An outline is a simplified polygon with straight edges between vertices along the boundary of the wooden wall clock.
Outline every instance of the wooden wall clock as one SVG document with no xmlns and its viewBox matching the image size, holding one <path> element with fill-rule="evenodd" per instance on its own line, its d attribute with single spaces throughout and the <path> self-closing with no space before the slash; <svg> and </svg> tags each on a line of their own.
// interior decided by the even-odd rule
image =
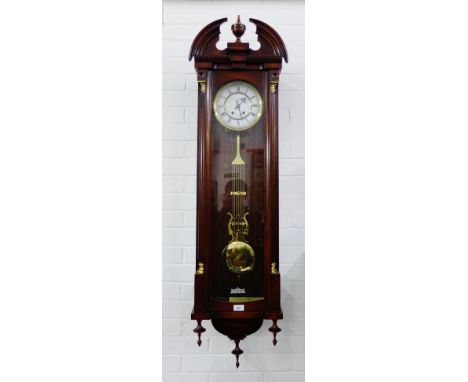
<svg viewBox="0 0 468 382">
<path fill-rule="evenodd" d="M 280 330 L 276 321 L 283 318 L 280 300 L 280 280 L 278 254 L 278 85 L 283 60 L 288 61 L 286 46 L 277 32 L 262 21 L 249 19 L 256 27 L 260 49 L 254 50 L 240 40 L 246 29 L 239 16 L 231 28 L 236 39 L 223 50 L 216 48 L 220 33 L 220 26 L 227 18 L 216 20 L 204 27 L 194 39 L 188 59 L 194 58 L 198 84 L 197 193 L 196 267 L 193 310 L 190 318 L 197 321 L 198 344 L 201 346 L 202 320 L 211 320 L 215 329 L 235 342 L 236 367 L 239 367 L 240 341 L 260 328 L 265 319 L 272 320 L 273 345 L 277 345 L 276 335 Z"/>
</svg>

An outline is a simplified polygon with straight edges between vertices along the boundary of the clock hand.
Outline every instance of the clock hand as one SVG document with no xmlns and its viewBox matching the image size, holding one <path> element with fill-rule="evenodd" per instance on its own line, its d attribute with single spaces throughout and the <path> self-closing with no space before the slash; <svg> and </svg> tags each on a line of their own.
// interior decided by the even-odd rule
<svg viewBox="0 0 468 382">
<path fill-rule="evenodd" d="M 239 115 L 242 116 L 240 108 L 240 103 L 236 100 L 235 99 L 236 105 L 235 109 L 238 109 L 239 111 Z"/>
</svg>

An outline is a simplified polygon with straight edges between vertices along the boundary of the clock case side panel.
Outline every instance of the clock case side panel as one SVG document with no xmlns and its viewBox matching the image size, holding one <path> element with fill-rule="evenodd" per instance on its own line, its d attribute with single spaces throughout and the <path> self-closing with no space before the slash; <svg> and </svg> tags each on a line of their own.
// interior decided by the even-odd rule
<svg viewBox="0 0 468 382">
<path fill-rule="evenodd" d="M 264 318 L 275 320 L 283 318 L 280 299 L 279 247 L 279 176 L 278 165 L 279 161 L 278 148 L 278 98 L 280 67 L 273 67 L 273 69 L 268 71 L 268 96 L 267 109 L 268 117 L 266 126 L 265 163 L 265 205 L 268 206 L 265 210 L 265 252 L 268 258 L 268 267 L 265 267 L 265 282 L 267 286 L 269 299 L 267 301 L 267 306 L 265 311 Z"/>
<path fill-rule="evenodd" d="M 198 321 L 210 319 L 209 306 L 209 280 L 210 274 L 208 241 L 211 222 L 209 208 L 210 200 L 206 196 L 211 194 L 211 157 L 210 153 L 211 143 L 211 117 L 210 110 L 211 96 L 210 85 L 211 77 L 209 71 L 197 69 L 198 95 L 197 126 L 197 181 L 196 214 L 196 268 L 194 284 L 194 306 L 192 311 L 191 318 Z"/>
</svg>

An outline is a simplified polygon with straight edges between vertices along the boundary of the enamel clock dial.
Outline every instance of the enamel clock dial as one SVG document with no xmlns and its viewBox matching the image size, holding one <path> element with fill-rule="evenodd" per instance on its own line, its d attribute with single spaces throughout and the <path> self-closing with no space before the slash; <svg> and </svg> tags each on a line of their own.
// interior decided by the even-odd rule
<svg viewBox="0 0 468 382">
<path fill-rule="evenodd" d="M 189 57 L 194 59 L 198 85 L 197 151 L 196 258 L 194 281 L 194 303 L 191 319 L 198 321 L 194 331 L 198 336 L 197 344 L 201 345 L 201 336 L 204 331 L 202 320 L 210 320 L 215 329 L 235 342 L 234 354 L 239 368 L 240 341 L 259 330 L 264 320 L 272 320 L 272 326 L 268 329 L 273 335 L 273 346 L 277 343 L 276 335 L 280 332 L 277 321 L 283 318 L 280 295 L 278 201 L 278 86 L 283 59 L 287 62 L 287 51 L 281 38 L 275 30 L 260 20 L 249 19 L 255 26 L 260 48 L 254 51 L 241 38 L 246 28 L 239 17 L 231 29 L 236 39 L 220 51 L 216 45 L 219 40 L 220 26 L 227 18 L 214 21 L 203 28 L 193 41 Z"/>
<path fill-rule="evenodd" d="M 241 131 L 246 130 L 252 127 L 258 122 L 261 117 L 263 109 L 263 103 L 260 94 L 256 88 L 249 83 L 242 81 L 232 81 L 223 86 L 217 93 L 215 97 L 213 106 L 216 118 L 219 123 L 226 128 L 235 131 Z"/>
</svg>

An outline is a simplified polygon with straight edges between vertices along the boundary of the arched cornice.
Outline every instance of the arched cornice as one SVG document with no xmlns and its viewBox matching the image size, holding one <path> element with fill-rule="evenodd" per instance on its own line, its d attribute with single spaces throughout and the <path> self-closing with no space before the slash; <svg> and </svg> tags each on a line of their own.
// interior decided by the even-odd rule
<svg viewBox="0 0 468 382">
<path fill-rule="evenodd" d="M 282 39 L 276 31 L 271 27 L 267 24 L 257 19 L 249 18 L 249 21 L 257 26 L 256 33 L 258 36 L 258 40 L 261 45 L 260 49 L 257 53 L 261 52 L 262 48 L 266 48 L 265 45 L 267 45 L 271 50 L 273 55 L 284 58 L 285 62 L 288 62 L 288 55 L 286 47 Z"/>
<path fill-rule="evenodd" d="M 198 33 L 193 42 L 190 50 L 189 57 L 189 62 L 194 56 L 196 60 L 196 58 L 208 55 L 214 51 L 219 49 L 216 48 L 216 44 L 219 40 L 220 30 L 220 25 L 227 21 L 227 18 L 223 18 L 214 21 L 207 25 Z"/>
<path fill-rule="evenodd" d="M 257 19 L 250 18 L 249 21 L 256 26 L 256 33 L 261 47 L 257 50 L 253 50 L 249 48 L 249 44 L 241 42 L 240 37 L 243 33 L 245 26 L 240 23 L 240 17 L 234 27 L 233 31 L 239 32 L 239 27 L 243 28 L 235 42 L 228 43 L 226 49 L 221 50 L 216 47 L 221 32 L 220 27 L 228 18 L 222 18 L 214 21 L 207 25 L 198 33 L 193 42 L 189 54 L 189 60 L 194 58 L 195 62 L 206 67 L 210 63 L 226 64 L 235 63 L 239 69 L 239 63 L 249 64 L 272 63 L 281 65 L 282 59 L 288 62 L 288 54 L 284 42 L 277 32 L 267 24 Z"/>
</svg>

